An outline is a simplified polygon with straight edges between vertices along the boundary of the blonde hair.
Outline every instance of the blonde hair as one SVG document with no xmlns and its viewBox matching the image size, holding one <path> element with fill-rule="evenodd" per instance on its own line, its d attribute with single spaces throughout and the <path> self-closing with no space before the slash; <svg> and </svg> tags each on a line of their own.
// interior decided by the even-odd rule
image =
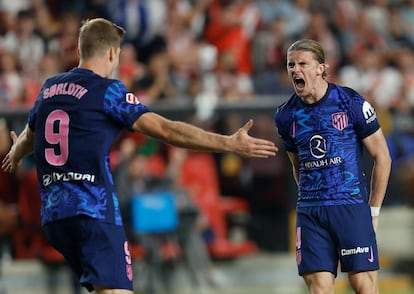
<svg viewBox="0 0 414 294">
<path fill-rule="evenodd" d="M 87 59 L 96 55 L 100 54 L 104 52 L 109 48 L 113 47 L 118 48 L 120 47 L 125 35 L 125 30 L 121 27 L 103 18 L 96 18 L 94 19 L 90 19 L 83 21 L 80 31 L 78 41 L 79 54 L 81 59 Z"/>
<path fill-rule="evenodd" d="M 314 40 L 310 39 L 302 39 L 295 42 L 288 48 L 287 52 L 294 51 L 308 51 L 312 53 L 313 53 L 314 59 L 320 63 L 320 64 L 324 64 L 325 62 L 325 53 L 320 43 Z M 322 73 L 322 77 L 325 79 L 327 78 L 328 74 L 326 70 Z"/>
</svg>

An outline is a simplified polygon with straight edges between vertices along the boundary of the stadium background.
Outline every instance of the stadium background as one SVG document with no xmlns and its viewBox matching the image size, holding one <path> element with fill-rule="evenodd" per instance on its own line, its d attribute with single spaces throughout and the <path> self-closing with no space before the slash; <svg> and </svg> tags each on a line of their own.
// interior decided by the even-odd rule
<svg viewBox="0 0 414 294">
<path fill-rule="evenodd" d="M 76 36 L 81 19 L 99 16 L 106 17 L 124 26 L 128 33 L 116 77 L 123 81 L 140 99 L 154 110 L 172 119 L 182 119 L 216 131 L 231 133 L 250 117 L 256 121 L 251 134 L 271 139 L 281 147 L 273 122 L 275 108 L 292 94 L 292 89 L 285 72 L 285 49 L 297 38 L 311 38 L 319 40 L 326 50 L 331 81 L 350 86 L 359 91 L 375 106 L 389 144 L 393 159 L 393 171 L 381 218 L 379 240 L 383 256 L 384 274 L 382 288 L 398 294 L 398 285 L 404 293 L 412 293 L 414 252 L 411 247 L 413 235 L 414 125 L 414 0 L 338 0 L 334 1 L 286 0 L 154 0 L 140 1 L 106 0 L 70 1 L 46 0 L 1 0 L 0 8 L 0 158 L 8 150 L 7 129 L 21 130 L 27 118 L 27 113 L 45 77 L 77 65 Z M 282 150 L 276 158 L 263 160 L 248 160 L 229 155 L 213 155 L 221 195 L 236 195 L 249 203 L 249 216 L 242 231 L 234 230 L 230 238 L 248 237 L 258 245 L 256 254 L 214 263 L 237 282 L 223 291 L 239 293 L 243 287 L 250 293 L 290 293 L 284 282 L 301 285 L 296 276 L 292 246 L 291 226 L 295 199 L 295 190 L 286 156 Z M 38 252 L 29 246 L 32 241 L 15 237 L 19 227 L 3 237 L 3 269 L 2 282 L 10 293 L 26 291 L 20 278 L 26 274 L 27 280 L 46 287 L 47 281 Z M 2 202 L 19 205 L 19 197 L 37 197 L 32 181 L 33 161 L 25 160 L 22 170 L 14 176 L 0 174 L 0 194 Z M 123 155 L 131 156 L 131 152 L 149 158 L 157 157 L 168 162 L 168 148 L 141 137 L 123 134 L 115 145 L 113 152 L 113 170 L 117 169 Z M 17 254 L 19 241 L 25 245 L 26 254 Z M 248 276 L 253 277 L 248 286 L 241 283 Z M 64 275 L 59 282 L 67 288 L 68 283 Z M 285 275 L 293 277 L 283 280 L 276 279 Z M 368 158 L 365 166 L 371 166 Z"/>
</svg>

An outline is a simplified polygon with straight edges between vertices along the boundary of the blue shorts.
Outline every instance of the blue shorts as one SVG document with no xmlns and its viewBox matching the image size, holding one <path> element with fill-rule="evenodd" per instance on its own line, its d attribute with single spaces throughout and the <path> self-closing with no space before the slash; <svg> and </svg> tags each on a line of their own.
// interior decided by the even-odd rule
<svg viewBox="0 0 414 294">
<path fill-rule="evenodd" d="M 68 263 L 78 276 L 81 284 L 91 292 L 94 285 L 116 289 L 123 289 L 132 290 L 132 262 L 125 234 L 123 227 L 112 224 L 105 223 L 95 219 L 85 216 L 76 216 L 43 225 L 43 229 L 51 245 L 55 247 L 65 258 Z"/>
<path fill-rule="evenodd" d="M 297 208 L 296 235 L 296 256 L 299 275 L 312 272 L 327 271 L 337 275 L 338 262 L 340 261 L 342 272 L 379 270 L 378 252 L 375 233 L 373 228 L 372 219 L 369 206 L 366 204 L 353 204 L 351 205 L 341 205 Z"/>
</svg>

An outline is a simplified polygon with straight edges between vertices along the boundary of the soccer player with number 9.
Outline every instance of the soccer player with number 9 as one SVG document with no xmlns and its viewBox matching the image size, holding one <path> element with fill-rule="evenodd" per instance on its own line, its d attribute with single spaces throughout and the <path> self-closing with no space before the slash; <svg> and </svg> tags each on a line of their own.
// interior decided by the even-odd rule
<svg viewBox="0 0 414 294">
<path fill-rule="evenodd" d="M 133 293 L 131 258 L 124 230 L 118 201 L 110 171 L 109 152 L 113 142 L 122 129 L 126 128 L 155 138 L 169 144 L 201 151 L 216 152 L 232 152 L 245 156 L 265 158 L 276 154 L 277 149 L 273 142 L 248 136 L 248 132 L 253 123 L 251 119 L 233 135 L 223 135 L 207 131 L 186 123 L 167 119 L 153 112 L 139 101 L 119 80 L 109 78 L 118 65 L 121 45 L 125 33 L 124 29 L 105 19 L 95 18 L 84 22 L 80 30 L 78 43 L 80 58 L 79 66 L 67 72 L 61 73 L 46 80 L 29 115 L 28 123 L 18 138 L 15 132 L 10 132 L 14 143 L 2 163 L 2 168 L 9 172 L 15 171 L 20 161 L 27 155 L 34 152 L 42 204 L 41 211 L 43 229 L 51 244 L 62 253 L 68 263 L 79 277 L 80 283 L 90 291 L 94 290 L 99 294 L 110 294 Z"/>
</svg>

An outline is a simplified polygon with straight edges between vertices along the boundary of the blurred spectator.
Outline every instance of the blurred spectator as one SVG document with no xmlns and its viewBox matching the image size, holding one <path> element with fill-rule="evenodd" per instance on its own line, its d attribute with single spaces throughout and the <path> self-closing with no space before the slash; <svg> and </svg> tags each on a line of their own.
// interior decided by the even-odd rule
<svg viewBox="0 0 414 294">
<path fill-rule="evenodd" d="M 394 59 L 394 63 L 396 64 L 397 68 L 401 73 L 403 78 L 403 82 L 401 90 L 401 100 L 397 101 L 396 105 L 400 105 L 402 109 L 405 108 L 414 108 L 414 54 L 409 48 L 401 50 L 394 52 L 397 53 L 393 55 Z"/>
<path fill-rule="evenodd" d="M 283 16 L 279 16 L 274 19 L 259 33 L 254 37 L 254 48 L 253 46 L 255 72 L 252 78 L 253 82 L 254 92 L 259 95 L 281 95 L 279 94 L 290 95 L 292 92 L 292 85 L 285 70 L 286 64 L 286 53 L 287 45 L 292 43 L 292 40 L 289 38 L 287 30 L 287 21 Z"/>
<path fill-rule="evenodd" d="M 7 243 L 11 241 L 4 239 L 11 233 L 12 229 L 16 227 L 18 223 L 17 194 L 18 192 L 17 179 L 15 175 L 8 173 L 6 173 L 0 168 L 0 260 L 4 253 L 5 242 Z M 9 135 L 9 129 L 6 120 L 0 117 L 0 163 L 11 146 L 11 141 Z M 7 253 L 11 254 L 11 248 L 8 248 L 9 252 Z"/>
<path fill-rule="evenodd" d="M 30 10 L 22 10 L 18 12 L 16 19 L 16 29 L 8 32 L 5 36 L 3 42 L 3 47 L 5 51 L 16 53 L 19 62 L 22 66 L 21 73 L 26 76 L 35 76 L 38 71 L 38 65 L 44 53 L 44 44 L 40 37 L 35 34 L 35 20 L 33 11 L 29 9 Z"/>
<path fill-rule="evenodd" d="M 246 197 L 246 188 L 248 179 L 246 176 L 245 159 L 235 154 L 215 154 L 215 158 L 217 163 L 217 169 L 220 179 L 220 189 L 223 195 L 238 195 L 241 197 Z M 218 122 L 217 128 L 220 128 L 220 132 L 227 134 L 229 134 L 237 130 L 242 123 L 243 119 L 239 113 L 235 112 L 230 112 Z"/>
<path fill-rule="evenodd" d="M 282 18 L 286 20 L 286 34 L 288 38 L 292 38 L 296 39 L 302 34 L 306 27 L 308 23 L 310 16 L 310 0 L 296 0 L 292 1 L 284 0 L 261 0 L 257 3 L 264 22 L 265 27 L 269 27 L 274 20 Z M 333 4 L 331 1 L 330 3 L 331 7 Z"/>
<path fill-rule="evenodd" d="M 227 276 L 215 268 L 209 255 L 206 242 L 203 238 L 204 233 L 209 230 L 209 224 L 206 216 L 199 205 L 200 199 L 197 199 L 197 195 L 202 188 L 193 186 L 186 185 L 183 183 L 185 176 L 184 166 L 186 162 L 192 155 L 192 151 L 175 147 L 170 147 L 168 154 L 167 176 L 171 179 L 174 189 L 179 197 L 177 200 L 177 205 L 181 224 L 178 231 L 180 243 L 182 246 L 187 265 L 190 271 L 192 282 L 196 288 L 204 292 L 207 288 L 214 287 L 223 287 L 227 285 L 229 281 Z"/>
<path fill-rule="evenodd" d="M 0 0 L 0 10 L 5 11 L 10 14 L 11 17 L 14 18 L 17 16 L 20 11 L 30 9 L 32 0 L 20 0 L 16 1 L 4 0 Z"/>
<path fill-rule="evenodd" d="M 397 197 L 394 198 L 394 202 L 414 204 L 414 197 L 412 197 L 414 173 L 413 165 L 414 161 L 414 70 L 414 55 L 410 48 L 396 52 L 398 53 L 394 55 L 395 62 L 403 77 L 403 83 L 399 97 L 396 101 L 390 108 L 392 123 L 392 132 L 387 136 L 387 140 L 389 147 L 391 156 L 393 160 L 393 172 L 391 175 L 392 182 L 397 190 Z"/>
<path fill-rule="evenodd" d="M 230 50 L 221 52 L 219 57 L 218 64 L 216 72 L 217 80 L 219 91 L 219 96 L 222 101 L 229 102 L 233 103 L 234 102 L 253 99 L 254 90 L 253 85 L 250 74 L 243 72 L 239 72 L 237 69 L 237 57 L 234 51 Z"/>
<path fill-rule="evenodd" d="M 260 94 L 261 95 L 278 95 L 276 96 L 284 95 L 287 97 L 293 94 L 292 89 L 292 85 L 291 81 L 283 68 L 279 68 L 271 69 L 271 68 L 266 71 L 255 75 L 253 81 L 254 88 L 254 92 L 259 96 L 255 99 L 260 99 Z"/>
<path fill-rule="evenodd" d="M 388 136 L 391 154 L 395 165 L 398 166 L 407 164 L 412 156 L 414 158 L 414 77 L 414 53 L 410 50 L 405 50 L 399 52 L 395 57 L 395 62 L 402 74 L 403 82 L 400 94 L 394 104 L 390 108 L 392 120 L 392 132 Z"/>
<path fill-rule="evenodd" d="M 206 10 L 212 0 L 198 0 L 192 3 L 187 0 L 170 0 L 168 3 L 168 27 L 165 33 L 167 44 L 167 51 L 171 64 L 171 68 L 175 86 L 179 94 L 178 98 L 185 103 L 193 103 L 196 109 L 196 116 L 201 120 L 209 119 L 213 114 L 214 109 L 218 99 L 218 88 L 217 79 L 213 71 L 217 63 L 217 49 L 203 39 L 203 29 Z"/>
<path fill-rule="evenodd" d="M 346 54 L 347 47 L 349 46 L 347 42 L 347 31 L 350 31 L 355 24 L 359 22 L 358 17 L 359 11 L 363 10 L 362 2 L 355 0 L 341 0 L 335 2 L 333 13 L 330 18 L 331 23 L 336 34 L 337 40 L 339 42 L 342 55 L 342 59 L 340 63 L 341 66 L 349 62 L 348 57 Z"/>
<path fill-rule="evenodd" d="M 107 7 L 108 15 L 112 21 L 126 29 L 126 37 L 125 41 L 134 45 L 138 53 L 138 57 L 140 61 L 145 63 L 151 58 L 149 57 L 153 54 L 154 46 L 156 51 L 161 42 L 166 42 L 158 39 L 164 39 L 164 34 L 167 23 L 167 1 L 163 0 L 121 0 L 117 1 L 107 1 Z"/>
<path fill-rule="evenodd" d="M 257 4 L 261 14 L 263 23 L 263 27 L 267 28 L 270 27 L 272 22 L 276 19 L 284 18 L 284 19 L 288 20 L 288 16 L 289 16 L 292 10 L 292 2 L 285 0 L 257 0 Z"/>
<path fill-rule="evenodd" d="M 13 17 L 9 11 L 0 9 L 0 51 L 3 50 L 3 44 L 2 46 L 3 40 L 3 38 L 12 28 L 13 27 L 15 18 Z"/>
<path fill-rule="evenodd" d="M 403 15 L 400 6 L 396 5 L 392 5 L 389 9 L 389 17 L 388 22 L 389 24 L 388 28 L 389 28 L 388 32 L 390 45 L 391 49 L 414 48 L 414 40 L 409 38 L 409 34 L 407 30 L 406 24 L 404 22 Z"/>
<path fill-rule="evenodd" d="M 170 100 L 177 97 L 178 92 L 171 76 L 171 65 L 170 60 L 165 48 L 165 41 L 160 38 L 156 40 L 157 46 L 154 42 L 151 54 L 146 55 L 145 70 L 138 80 L 135 81 L 132 90 L 140 99 L 144 104 L 151 105 L 154 101 L 161 100 Z M 137 55 L 141 55 L 139 51 Z"/>
<path fill-rule="evenodd" d="M 57 55 L 52 53 L 46 53 L 42 58 L 42 59 L 39 65 L 39 82 L 43 82 L 46 78 L 61 72 L 61 64 L 59 59 Z"/>
<path fill-rule="evenodd" d="M 74 13 L 68 12 L 60 16 L 61 18 L 61 30 L 59 35 L 59 39 L 58 54 L 62 70 L 65 71 L 70 70 L 75 67 L 77 67 L 79 59 L 78 54 L 78 34 L 80 26 L 80 17 Z"/>
<path fill-rule="evenodd" d="M 251 46 L 252 37 L 258 28 L 261 20 L 260 10 L 254 1 L 246 0 L 213 0 L 207 9 L 207 21 L 204 36 L 208 42 L 215 46 L 218 50 L 218 57 L 220 60 L 223 53 L 234 58 L 235 68 L 235 72 L 249 75 L 252 73 Z"/>
<path fill-rule="evenodd" d="M 278 156 L 269 161 L 253 160 L 248 159 L 245 165 L 245 169 L 249 172 L 251 176 L 247 188 L 247 198 L 249 202 L 251 210 L 251 222 L 249 230 L 249 235 L 263 250 L 276 251 L 287 251 L 289 246 L 288 240 L 289 232 L 289 213 L 295 206 L 289 193 L 291 191 L 292 179 L 288 173 L 284 172 L 289 166 L 288 160 L 286 156 Z M 277 136 L 277 133 L 270 127 L 271 117 L 261 116 L 255 118 L 256 126 L 254 133 L 264 138 L 273 139 L 276 143 L 280 140 Z M 279 234 L 269 234 L 270 231 L 277 231 Z M 278 146 L 283 146 L 279 141 Z"/>
<path fill-rule="evenodd" d="M 401 10 L 402 17 L 408 38 L 410 39 L 411 43 L 414 43 L 414 0 L 406 0 L 408 1 L 404 1 Z"/>
<path fill-rule="evenodd" d="M 126 213 L 126 217 L 130 216 L 130 211 L 128 211 L 132 195 L 145 192 L 153 188 L 151 184 L 161 180 L 165 173 L 165 163 L 160 151 L 160 143 L 150 138 L 146 138 L 141 135 L 136 137 L 128 133 L 121 138 L 117 148 L 117 164 L 113 168 L 115 176 L 114 177 L 117 184 L 120 204 Z M 154 158 L 158 161 L 158 165 L 150 165 L 150 158 Z M 126 219 L 127 222 L 132 220 Z"/>
<path fill-rule="evenodd" d="M 170 59 L 175 81 L 179 92 L 185 95 L 191 95 L 189 89 L 193 78 L 197 78 L 201 79 L 204 73 L 213 69 L 216 64 L 216 55 L 208 53 L 215 51 L 213 47 L 200 38 L 202 33 L 200 25 L 203 21 L 203 16 L 206 6 L 211 0 L 199 0 L 192 4 L 186 0 L 170 0 L 168 3 L 168 26 L 165 32 L 167 47 L 167 52 Z M 192 95 L 192 99 L 196 95 Z"/>
<path fill-rule="evenodd" d="M 308 25 L 310 18 L 311 14 L 310 7 L 310 0 L 292 0 L 292 7 L 291 14 L 287 16 L 288 22 L 288 28 L 287 28 L 289 36 L 294 38 L 298 38 L 301 36 Z"/>
<path fill-rule="evenodd" d="M 359 10 L 355 22 L 349 24 L 349 26 L 345 28 L 341 28 L 341 42 L 343 47 L 343 51 L 347 62 L 355 63 L 359 56 L 363 54 L 368 51 L 374 50 L 379 51 L 384 51 L 390 48 L 389 47 L 384 36 L 374 30 L 374 28 L 368 17 L 366 10 Z"/>
<path fill-rule="evenodd" d="M 125 84 L 128 89 L 132 89 L 135 81 L 141 78 L 144 73 L 144 66 L 138 62 L 137 57 L 137 53 L 135 47 L 129 43 L 124 43 L 122 46 L 120 56 L 119 65 L 117 71 L 118 78 Z"/>
<path fill-rule="evenodd" d="M 49 53 L 58 54 L 60 49 L 59 38 L 62 29 L 59 22 L 56 20 L 48 8 L 48 7 L 42 4 L 43 5 L 38 5 L 35 9 L 36 33 L 40 36 L 44 43 L 45 53 Z"/>
<path fill-rule="evenodd" d="M 19 67 L 17 57 L 13 53 L 9 52 L 4 52 L 2 55 L 0 52 L 0 109 L 15 109 L 21 106 L 24 93 L 24 84 L 19 72 Z"/>
<path fill-rule="evenodd" d="M 373 30 L 378 33 L 385 37 L 389 34 L 389 9 L 388 5 L 391 0 L 369 0 L 368 3 L 364 9 L 366 11 L 366 15 L 368 20 L 372 25 Z"/>
<path fill-rule="evenodd" d="M 336 76 L 337 70 L 342 59 L 339 43 L 337 39 L 335 34 L 331 28 L 327 16 L 323 12 L 319 11 L 314 11 L 310 17 L 308 25 L 303 33 L 303 38 L 312 39 L 318 41 L 325 49 L 325 58 L 326 62 L 329 66 L 330 80 L 334 81 Z"/>
<path fill-rule="evenodd" d="M 254 62 L 256 73 L 259 73 L 263 70 L 269 69 L 284 68 L 286 67 L 286 59 L 285 57 L 288 44 L 291 44 L 292 40 L 289 36 L 287 30 L 287 21 L 284 16 L 274 18 L 263 30 L 254 36 Z"/>
<path fill-rule="evenodd" d="M 85 12 L 87 11 L 89 3 L 92 2 L 89 0 L 42 0 L 40 1 L 44 1 L 47 6 L 50 7 L 51 11 L 53 15 L 58 17 L 63 15 L 69 12 L 70 13 L 78 15 L 81 18 L 85 17 Z"/>
<path fill-rule="evenodd" d="M 175 18 L 179 18 L 179 22 L 183 23 L 187 23 L 192 34 L 197 38 L 201 38 L 203 34 L 204 27 L 206 20 L 206 10 L 208 6 L 213 0 L 167 0 L 168 6 L 168 12 L 169 14 L 168 19 Z"/>
<path fill-rule="evenodd" d="M 402 77 L 400 72 L 388 64 L 389 61 L 383 51 L 375 50 L 366 50 L 360 52 L 359 55 L 354 58 L 354 62 L 341 68 L 339 75 L 339 79 L 342 84 L 348 85 L 358 91 L 375 107 L 382 109 L 386 109 L 392 106 L 395 102 L 399 94 L 402 84 Z"/>
</svg>

